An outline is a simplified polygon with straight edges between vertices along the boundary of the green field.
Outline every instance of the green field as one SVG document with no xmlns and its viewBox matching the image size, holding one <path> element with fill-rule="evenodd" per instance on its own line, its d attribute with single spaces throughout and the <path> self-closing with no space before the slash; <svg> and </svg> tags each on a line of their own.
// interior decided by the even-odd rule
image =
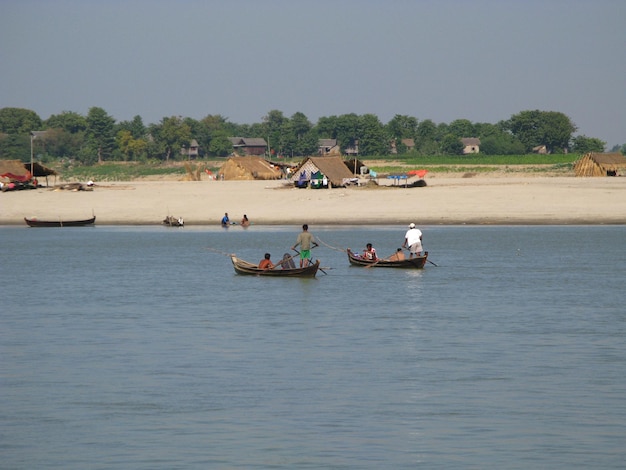
<svg viewBox="0 0 626 470">
<path fill-rule="evenodd" d="M 461 156 L 401 156 L 369 158 L 359 158 L 363 163 L 371 169 L 381 173 L 391 173 L 409 169 L 426 168 L 432 173 L 449 173 L 453 172 L 476 173 L 487 173 L 496 171 L 537 173 L 552 172 L 566 172 L 571 170 L 574 162 L 581 156 L 574 154 L 542 155 L 537 154 L 490 156 L 477 154 Z M 178 177 L 182 179 L 188 173 L 183 162 L 163 163 L 159 162 L 141 163 L 115 162 L 107 162 L 90 166 L 61 165 L 52 167 L 58 172 L 62 181 L 131 181 L 137 179 L 147 179 L 163 177 Z M 197 160 L 191 163 L 191 168 L 209 169 L 215 174 L 225 159 L 223 160 Z M 296 166 L 302 159 L 294 158 L 287 161 L 283 159 L 280 163 L 290 163 Z"/>
</svg>

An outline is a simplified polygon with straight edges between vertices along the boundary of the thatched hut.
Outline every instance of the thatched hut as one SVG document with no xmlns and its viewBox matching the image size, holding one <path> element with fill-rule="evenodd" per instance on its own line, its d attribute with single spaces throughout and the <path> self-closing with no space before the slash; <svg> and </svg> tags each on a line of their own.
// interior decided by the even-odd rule
<svg viewBox="0 0 626 470">
<path fill-rule="evenodd" d="M 218 173 L 218 178 L 226 180 L 273 180 L 282 178 L 283 173 L 279 167 L 271 163 L 260 157 L 254 156 L 245 156 L 243 157 L 230 157 L 221 167 Z"/>
<path fill-rule="evenodd" d="M 328 156 L 326 157 L 310 157 L 304 160 L 300 166 L 295 170 L 291 180 L 295 183 L 299 181 L 303 173 L 306 180 L 310 180 L 313 173 L 321 172 L 327 178 L 330 185 L 337 187 L 346 185 L 346 181 L 355 177 L 341 157 Z"/>
<path fill-rule="evenodd" d="M 574 171 L 577 176 L 616 176 L 621 172 L 626 172 L 626 157 L 620 153 L 592 153 L 586 154 L 574 163 Z"/>
<path fill-rule="evenodd" d="M 0 160 L 0 179 L 7 181 L 14 180 L 25 181 L 29 180 L 32 175 L 26 168 L 24 163 L 19 160 Z"/>
</svg>

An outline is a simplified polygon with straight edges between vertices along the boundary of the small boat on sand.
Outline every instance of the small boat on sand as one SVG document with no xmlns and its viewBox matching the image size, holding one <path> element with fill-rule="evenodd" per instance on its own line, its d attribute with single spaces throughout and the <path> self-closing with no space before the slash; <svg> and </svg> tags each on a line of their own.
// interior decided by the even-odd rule
<svg viewBox="0 0 626 470">
<path fill-rule="evenodd" d="M 184 221 L 182 217 L 166 216 L 162 223 L 163 224 L 169 227 L 183 227 L 184 225 Z"/>
<path fill-rule="evenodd" d="M 35 217 L 31 218 L 24 218 L 27 225 L 31 227 L 70 227 L 85 226 L 94 225 L 96 218 L 95 214 L 94 216 L 88 219 L 78 220 L 61 220 L 63 219 L 55 220 L 40 220 Z"/>
</svg>

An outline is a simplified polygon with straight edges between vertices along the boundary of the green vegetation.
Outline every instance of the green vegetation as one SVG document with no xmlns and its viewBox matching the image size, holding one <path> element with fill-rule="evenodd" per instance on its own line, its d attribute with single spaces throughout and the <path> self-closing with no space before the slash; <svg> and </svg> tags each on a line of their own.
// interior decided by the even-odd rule
<svg viewBox="0 0 626 470">
<path fill-rule="evenodd" d="M 89 166 L 69 166 L 54 167 L 64 181 L 130 181 L 136 179 L 160 176 L 185 175 L 186 171 L 183 166 L 165 165 L 158 163 L 133 163 L 129 164 L 112 162 Z"/>
<path fill-rule="evenodd" d="M 102 108 L 92 107 L 85 116 L 67 110 L 43 120 L 32 110 L 17 108 L 0 108 L 0 159 L 20 159 L 25 162 L 31 160 L 31 150 L 34 159 L 49 166 L 60 161 L 71 161 L 75 166 L 115 162 L 157 162 L 168 163 L 200 160 L 231 155 L 236 150 L 231 137 L 252 139 L 257 151 L 259 146 L 265 150 L 265 156 L 295 158 L 318 154 L 321 146 L 330 152 L 345 155 L 357 154 L 360 159 L 377 158 L 414 159 L 421 164 L 480 164 L 485 156 L 493 156 L 489 164 L 533 164 L 531 153 L 541 148 L 553 156 L 564 155 L 562 162 L 569 162 L 569 153 L 603 152 L 605 143 L 597 138 L 573 135 L 578 129 L 565 114 L 554 111 L 523 111 L 497 123 L 475 123 L 463 118 L 447 123 L 440 123 L 405 115 L 396 115 L 385 124 L 374 114 L 358 115 L 354 113 L 321 117 L 314 124 L 300 111 L 288 117 L 278 110 L 271 110 L 259 123 L 247 124 L 232 123 L 221 115 L 208 115 L 199 120 L 180 116 L 163 117 L 159 122 L 145 125 L 140 115 L 131 120 L 118 122 Z M 462 154 L 467 147 L 479 148 L 479 156 Z"/>
<path fill-rule="evenodd" d="M 479 154 L 457 155 L 418 156 L 406 155 L 401 156 L 379 157 L 382 160 L 388 160 L 399 161 L 406 165 L 416 166 L 435 165 L 546 165 L 571 164 L 580 158 L 580 154 L 538 154 L 516 155 L 489 155 Z"/>
<path fill-rule="evenodd" d="M 518 172 L 551 173 L 565 173 L 572 170 L 573 164 L 580 156 L 572 154 L 565 155 L 548 155 L 486 156 L 474 155 L 470 158 L 464 157 L 421 157 L 397 156 L 393 158 L 361 159 L 361 161 L 371 169 L 381 174 L 387 174 L 405 172 L 411 169 L 426 169 L 431 173 L 472 173 L 485 174 L 497 172 L 514 173 Z M 62 181 L 131 181 L 139 179 L 182 179 L 189 173 L 183 162 L 162 163 L 158 161 L 142 162 L 108 162 L 86 166 L 66 163 L 51 165 L 59 174 Z M 193 170 L 199 166 L 217 174 L 222 161 L 210 160 L 202 160 L 191 163 Z M 276 160 L 277 163 L 298 165 L 302 158 L 287 159 Z"/>
</svg>

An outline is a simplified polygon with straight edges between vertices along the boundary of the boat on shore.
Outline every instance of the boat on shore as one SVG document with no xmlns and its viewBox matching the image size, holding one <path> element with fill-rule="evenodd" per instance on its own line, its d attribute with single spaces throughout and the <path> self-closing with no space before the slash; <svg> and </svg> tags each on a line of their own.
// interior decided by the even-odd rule
<svg viewBox="0 0 626 470">
<path fill-rule="evenodd" d="M 349 249 L 347 249 L 348 258 L 351 265 L 365 267 L 376 267 L 408 269 L 422 269 L 427 262 L 428 252 L 425 252 L 424 255 L 408 258 L 401 260 L 392 261 L 380 258 L 373 260 L 364 258 L 354 253 Z"/>
<path fill-rule="evenodd" d="M 68 227 L 87 226 L 95 224 L 96 217 L 95 215 L 89 219 L 77 220 L 40 220 L 35 217 L 31 218 L 24 218 L 27 225 L 31 227 Z"/>
<path fill-rule="evenodd" d="M 162 222 L 163 225 L 165 225 L 169 227 L 184 227 L 184 221 L 182 217 L 177 217 L 167 215 L 165 218 Z"/>
<path fill-rule="evenodd" d="M 313 264 L 300 268 L 301 267 L 291 268 L 281 268 L 281 262 L 277 263 L 275 267 L 271 269 L 260 269 L 257 265 L 238 258 L 235 255 L 231 255 L 231 261 L 237 274 L 282 277 L 315 277 L 320 265 L 320 261 L 318 260 Z"/>
</svg>

